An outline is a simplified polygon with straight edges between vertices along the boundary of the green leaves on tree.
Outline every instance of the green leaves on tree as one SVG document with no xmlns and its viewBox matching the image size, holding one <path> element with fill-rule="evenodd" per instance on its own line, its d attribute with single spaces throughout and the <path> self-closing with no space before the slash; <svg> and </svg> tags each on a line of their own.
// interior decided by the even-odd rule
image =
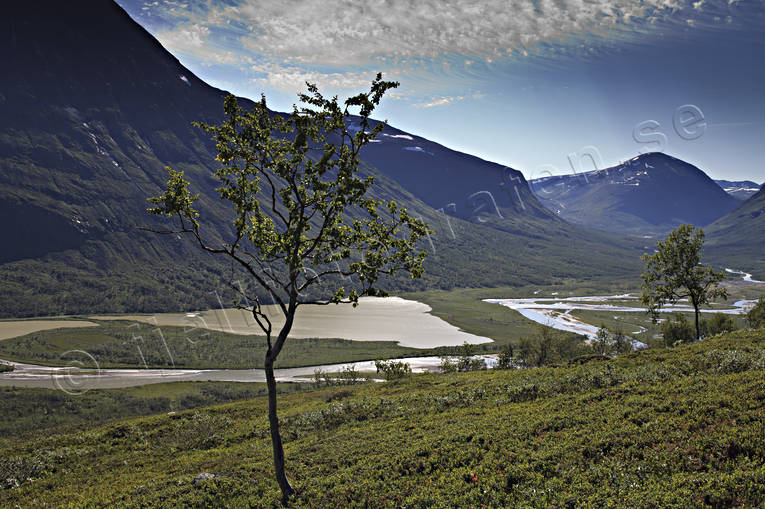
<svg viewBox="0 0 765 509">
<path fill-rule="evenodd" d="M 725 274 L 701 264 L 701 256 L 704 237 L 704 231 L 689 224 L 684 224 L 670 232 L 664 241 L 657 241 L 656 253 L 649 255 L 645 255 L 641 258 L 646 262 L 646 270 L 642 275 L 642 301 L 655 322 L 658 318 L 660 309 L 667 304 L 672 304 L 687 298 L 695 310 L 696 338 L 700 338 L 699 311 L 701 306 L 709 304 L 716 298 L 727 298 L 727 290 L 718 286 L 726 278 Z"/>
</svg>

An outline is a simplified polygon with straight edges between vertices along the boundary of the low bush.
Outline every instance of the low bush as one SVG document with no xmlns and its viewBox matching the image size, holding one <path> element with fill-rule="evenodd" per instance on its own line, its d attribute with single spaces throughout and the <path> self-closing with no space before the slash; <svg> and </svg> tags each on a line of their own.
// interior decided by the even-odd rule
<svg viewBox="0 0 765 509">
<path fill-rule="evenodd" d="M 508 344 L 503 347 L 499 354 L 496 369 L 511 369 L 517 366 L 514 357 L 514 349 L 512 344 Z"/>
<path fill-rule="evenodd" d="M 665 346 L 672 346 L 683 343 L 692 341 L 695 337 L 695 330 L 693 326 L 682 313 L 675 313 L 673 317 L 662 322 L 660 329 Z"/>
<path fill-rule="evenodd" d="M 729 315 L 721 313 L 714 313 L 711 318 L 702 320 L 700 326 L 702 336 L 711 336 L 727 332 L 732 332 L 738 329 L 738 327 L 733 318 Z"/>
<path fill-rule="evenodd" d="M 613 356 L 628 353 L 632 351 L 632 344 L 629 338 L 619 329 L 612 330 L 601 324 L 595 339 L 591 341 L 591 346 L 594 353 L 603 356 Z"/>
<path fill-rule="evenodd" d="M 376 370 L 378 374 L 383 374 L 386 380 L 400 379 L 411 374 L 411 368 L 409 364 L 401 361 L 375 361 Z"/>
<path fill-rule="evenodd" d="M 568 335 L 557 334 L 551 327 L 540 326 L 535 337 L 522 339 L 519 343 L 517 349 L 518 358 L 528 367 L 538 367 L 567 362 L 582 355 L 592 353 L 592 348 L 585 343 L 586 338 Z"/>
<path fill-rule="evenodd" d="M 756 328 L 765 327 L 765 298 L 760 297 L 758 301 L 746 315 L 747 322 L 751 328 Z"/>
<path fill-rule="evenodd" d="M 209 449 L 223 444 L 225 434 L 232 426 L 232 421 L 224 415 L 217 415 L 196 410 L 193 414 L 180 416 L 173 420 L 173 425 L 150 437 L 151 442 L 158 446 L 174 451 L 181 451 L 199 449 Z"/>
</svg>

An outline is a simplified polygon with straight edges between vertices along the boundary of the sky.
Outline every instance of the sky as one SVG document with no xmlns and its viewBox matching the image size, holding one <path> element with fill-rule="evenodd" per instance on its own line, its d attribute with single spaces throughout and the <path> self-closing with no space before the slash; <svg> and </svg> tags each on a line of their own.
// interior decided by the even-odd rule
<svg viewBox="0 0 765 509">
<path fill-rule="evenodd" d="M 401 83 L 384 101 L 374 117 L 388 120 L 391 126 L 519 170 L 528 178 L 605 168 L 645 152 L 658 150 L 690 162 L 717 179 L 765 181 L 765 2 L 754 0 L 382 0 L 116 0 L 130 14 L 196 75 L 215 86 L 255 100 L 265 93 L 270 108 L 288 112 L 308 80 L 325 94 L 346 97 L 367 89 L 376 72 Z"/>
</svg>

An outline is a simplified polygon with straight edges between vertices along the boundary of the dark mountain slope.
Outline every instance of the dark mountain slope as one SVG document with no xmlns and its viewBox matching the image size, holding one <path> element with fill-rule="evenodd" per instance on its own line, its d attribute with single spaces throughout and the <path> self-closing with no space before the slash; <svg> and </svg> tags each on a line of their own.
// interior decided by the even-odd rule
<svg viewBox="0 0 765 509">
<path fill-rule="evenodd" d="M 737 206 L 739 202 L 727 193 L 701 170 L 690 164 L 662 153 L 650 153 L 639 156 L 619 165 L 602 170 L 572 175 L 556 176 L 532 180 L 532 187 L 542 203 L 566 220 L 591 227 L 613 232 L 643 235 L 661 235 L 684 223 L 692 223 L 698 226 L 704 226 L 723 216 Z"/>
<path fill-rule="evenodd" d="M 755 279 L 765 281 L 765 188 L 763 188 L 730 213 L 716 221 L 705 229 L 707 236 L 706 258 L 722 266 L 753 273 Z"/>
<path fill-rule="evenodd" d="M 185 239 L 138 232 L 136 225 L 161 227 L 164 223 L 146 213 L 147 197 L 158 193 L 166 180 L 165 165 L 185 170 L 209 222 L 202 224 L 208 234 L 224 236 L 229 228 L 224 205 L 218 200 L 211 174 L 215 166 L 213 147 L 206 134 L 190 125 L 192 121 L 218 122 L 221 118 L 224 92 L 209 86 L 193 75 L 114 3 L 100 0 L 83 0 L 71 3 L 46 0 L 6 6 L 0 24 L 0 53 L 8 69 L 0 77 L 0 210 L 6 220 L 0 235 L 0 315 L 13 316 L 79 312 L 176 310 L 218 305 L 216 290 L 221 289 L 230 267 L 200 252 Z M 639 271 L 636 249 L 611 247 L 618 239 L 573 227 L 547 213 L 531 196 L 524 181 L 511 180 L 516 196 L 525 197 L 523 207 L 504 200 L 498 191 L 473 197 L 465 220 L 444 215 L 427 204 L 453 195 L 429 197 L 416 187 L 412 194 L 396 180 L 396 157 L 378 159 L 379 170 L 365 163 L 361 172 L 376 176 L 375 194 L 399 200 L 434 226 L 435 234 L 422 246 L 430 251 L 424 281 L 394 281 L 394 288 L 410 289 L 554 282 L 564 277 L 602 275 L 636 275 Z M 480 185 L 451 187 L 472 194 L 482 190 Z M 481 161 L 443 148 L 452 157 Z M 463 182 L 472 178 L 472 171 L 462 173 Z M 492 174 L 484 178 L 501 183 Z"/>
<path fill-rule="evenodd" d="M 213 283 L 201 283 L 219 274 L 222 268 L 181 240 L 169 237 L 160 238 L 137 231 L 135 225 L 162 226 L 159 221 L 145 213 L 147 196 L 157 193 L 166 178 L 165 164 L 185 169 L 208 195 L 212 193 L 210 142 L 189 124 L 193 119 L 217 120 L 224 94 L 196 78 L 112 2 L 87 0 L 75 3 L 44 1 L 5 5 L 0 26 L 0 54 L 7 65 L 0 80 L 0 202 L 6 225 L 0 232 L 3 292 L 0 308 L 4 314 L 47 314 L 66 311 L 137 309 L 142 310 L 213 302 Z M 214 216 L 222 217 L 223 209 L 210 199 L 207 204 Z M 172 258 L 188 260 L 185 267 L 160 262 Z"/>
<path fill-rule="evenodd" d="M 554 217 L 532 194 L 522 173 L 514 169 L 484 160 L 468 154 L 458 152 L 421 137 L 412 135 L 388 126 L 373 144 L 365 148 L 364 159 L 397 181 L 414 195 L 435 209 L 441 209 L 452 216 L 470 219 L 482 214 L 488 216 L 500 216 L 505 208 L 510 216 L 518 216 L 549 221 Z M 494 209 L 494 204 L 501 210 L 498 215 Z"/>
</svg>

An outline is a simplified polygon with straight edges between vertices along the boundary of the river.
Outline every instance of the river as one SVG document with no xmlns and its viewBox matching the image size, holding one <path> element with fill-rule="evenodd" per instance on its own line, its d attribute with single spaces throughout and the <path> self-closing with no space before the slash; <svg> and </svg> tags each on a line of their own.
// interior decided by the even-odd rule
<svg viewBox="0 0 765 509">
<path fill-rule="evenodd" d="M 624 301 L 629 300 L 637 300 L 637 297 L 629 294 L 622 295 L 549 298 L 484 299 L 484 302 L 497 304 L 508 307 L 518 312 L 527 318 L 536 322 L 556 329 L 584 335 L 591 339 L 595 338 L 599 328 L 593 325 L 583 322 L 569 313 L 574 310 L 606 311 L 615 312 L 640 312 L 644 313 L 648 310 L 644 307 L 617 305 L 603 303 L 612 300 Z M 746 312 L 747 307 L 757 301 L 751 300 L 741 300 L 734 303 L 733 308 L 723 309 L 702 309 L 701 313 L 742 314 Z M 659 312 L 693 312 L 693 308 L 687 305 L 680 304 L 664 306 Z M 637 348 L 644 348 L 648 345 L 633 339 L 633 346 Z M 632 332 L 638 333 L 643 331 Z"/>
<path fill-rule="evenodd" d="M 263 369 L 236 370 L 232 369 L 199 370 L 191 369 L 103 369 L 75 367 L 54 367 L 2 361 L 15 367 L 14 371 L 0 375 L 0 386 L 34 387 L 41 388 L 60 389 L 71 394 L 77 394 L 93 389 L 110 389 L 145 385 L 159 383 L 201 381 L 230 382 L 265 382 L 265 373 Z M 319 365 L 306 367 L 279 369 L 274 370 L 278 382 L 307 382 L 314 381 L 314 374 L 318 371 L 326 373 L 337 373 L 349 368 L 362 372 L 376 372 L 374 361 L 355 362 Z M 412 372 L 438 371 L 441 363 L 441 358 L 432 356 L 395 359 L 410 365 Z M 475 356 L 483 359 L 490 368 L 496 364 L 496 358 L 489 356 Z"/>
<path fill-rule="evenodd" d="M 231 369 L 98 369 L 96 361 L 86 352 L 80 352 L 82 358 L 90 358 L 91 362 L 78 363 L 69 367 L 53 367 L 3 361 L 16 367 L 13 372 L 0 374 L 0 386 L 38 387 L 58 389 L 75 394 L 91 389 L 108 389 L 181 381 L 265 382 L 265 375 L 262 369 L 239 370 Z M 308 336 L 340 337 L 347 336 L 352 340 L 355 333 L 373 327 L 381 327 L 381 331 L 366 334 L 366 340 L 386 338 L 396 340 L 407 346 L 426 347 L 467 342 L 482 343 L 492 339 L 467 334 L 437 317 L 427 314 L 430 308 L 422 303 L 396 298 L 386 298 L 387 308 L 378 301 L 367 301 L 362 314 L 335 314 L 333 320 L 321 319 L 311 322 L 313 315 L 304 315 L 302 328 L 313 322 L 321 331 Z M 594 337 L 599 329 L 570 315 L 570 311 L 577 309 L 620 312 L 646 312 L 644 307 L 607 304 L 609 300 L 624 301 L 638 299 L 631 294 L 604 296 L 501 299 L 487 299 L 483 301 L 510 307 L 533 321 L 558 329 Z M 91 317 L 97 319 L 141 320 L 158 325 L 188 325 L 201 318 L 210 328 L 243 334 L 252 332 L 246 328 L 246 317 L 238 309 L 191 314 L 175 314 Z M 312 381 L 315 371 L 338 372 L 348 368 L 366 372 L 375 372 L 374 360 L 348 363 L 328 364 L 276 370 L 277 381 L 286 382 L 299 382 Z M 442 360 L 437 357 L 412 357 L 398 360 L 408 363 L 414 372 L 437 371 Z M 735 303 L 731 309 L 701 311 L 740 314 L 755 300 L 742 300 Z M 664 312 L 693 311 L 688 305 L 674 305 L 661 310 Z M 26 331 L 37 321 L 44 328 L 49 328 L 53 322 L 38 320 L 25 322 Z M 412 337 L 413 331 L 427 331 L 426 339 Z M 497 360 L 490 356 L 481 356 L 490 368 Z M 360 321 L 351 325 L 343 324 L 350 316 Z M 634 348 L 645 348 L 645 344 L 633 339 Z M 335 335 L 337 323 L 347 332 Z M 384 311 L 381 316 L 373 316 L 375 311 Z M 68 322 L 82 327 L 84 322 Z M 333 307 L 313 306 L 325 310 Z M 435 328 L 428 331 L 428 324 Z"/>
</svg>

